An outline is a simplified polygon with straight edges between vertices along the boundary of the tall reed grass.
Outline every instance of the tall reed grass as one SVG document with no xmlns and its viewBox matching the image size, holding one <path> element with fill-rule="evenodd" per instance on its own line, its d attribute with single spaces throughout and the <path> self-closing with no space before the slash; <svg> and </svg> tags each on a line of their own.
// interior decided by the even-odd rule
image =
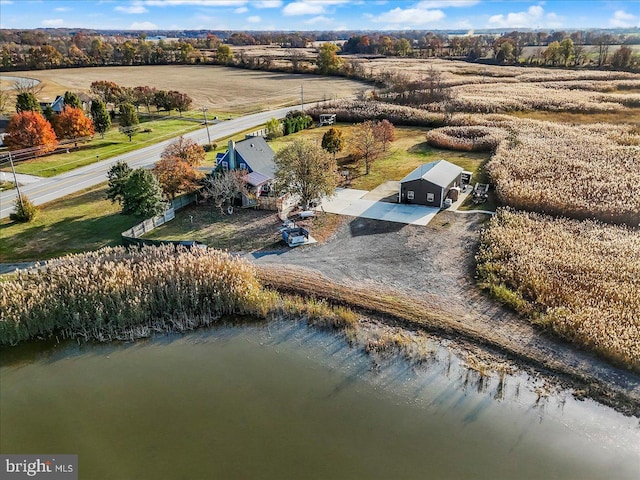
<svg viewBox="0 0 640 480">
<path fill-rule="evenodd" d="M 507 137 L 508 133 L 503 129 L 492 127 L 477 126 L 462 127 L 450 126 L 429 131 L 426 136 L 428 144 L 435 147 L 454 150 L 467 151 L 493 151 L 497 148 L 501 141 Z"/>
<path fill-rule="evenodd" d="M 330 307 L 327 303 L 284 297 L 261 286 L 251 263 L 217 250 L 176 250 L 172 245 L 138 249 L 112 248 L 58 259 L 38 271 L 22 273 L 3 283 L 0 289 L 0 344 L 12 345 L 31 338 L 79 338 L 101 341 L 131 339 L 147 336 L 155 331 L 183 331 L 211 324 L 224 315 L 248 315 L 264 318 L 271 316 L 285 316 L 302 317 L 312 323 L 344 329 L 352 327 L 355 321 L 354 314 L 347 309 Z"/>
<path fill-rule="evenodd" d="M 101 340 L 141 336 L 150 330 L 187 329 L 210 323 L 224 314 L 254 314 L 260 310 L 261 288 L 249 263 L 236 259 L 225 253 L 212 250 L 177 251 L 171 246 L 127 250 L 123 247 L 113 248 L 67 257 L 34 273 L 19 273 L 16 278 L 4 283 L 0 295 L 0 343 L 13 344 L 29 338 L 40 338 L 55 335 L 60 338 L 81 337 Z"/>
<path fill-rule="evenodd" d="M 495 184 L 500 201 L 515 208 L 580 219 L 596 219 L 610 223 L 624 223 L 636 227 L 640 225 L 640 195 L 638 191 L 638 175 L 640 171 L 640 136 L 637 128 L 630 126 L 597 125 L 581 126 L 571 126 L 548 122 L 518 121 L 513 123 L 516 134 L 508 140 L 502 142 L 486 168 Z"/>
<path fill-rule="evenodd" d="M 581 346 L 595 351 L 607 358 L 640 372 L 640 232 L 624 226 L 607 225 L 594 221 L 579 221 L 501 209 L 491 220 L 481 236 L 481 245 L 477 257 L 479 278 L 482 285 L 538 323 L 548 327 L 561 336 Z"/>
</svg>

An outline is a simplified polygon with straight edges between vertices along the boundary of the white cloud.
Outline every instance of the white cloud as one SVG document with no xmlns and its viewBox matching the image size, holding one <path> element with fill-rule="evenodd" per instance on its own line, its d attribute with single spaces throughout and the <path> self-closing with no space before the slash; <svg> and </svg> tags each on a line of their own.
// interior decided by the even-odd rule
<svg viewBox="0 0 640 480">
<path fill-rule="evenodd" d="M 424 0 L 419 2 L 416 6 L 416 8 L 423 9 L 432 9 L 454 7 L 467 7 L 475 5 L 481 2 L 479 0 Z"/>
<path fill-rule="evenodd" d="M 158 26 L 155 24 L 151 22 L 146 21 L 144 22 L 134 22 L 130 25 L 129 29 L 134 30 L 157 30 Z"/>
<path fill-rule="evenodd" d="M 628 13 L 623 10 L 617 10 L 609 21 L 610 25 L 617 28 L 625 28 L 637 26 L 640 26 L 639 18 L 636 16 Z"/>
<path fill-rule="evenodd" d="M 351 2 L 348 0 L 300 0 L 287 4 L 283 9 L 283 14 L 288 16 L 305 15 L 319 15 L 327 12 L 327 7 L 341 5 Z"/>
<path fill-rule="evenodd" d="M 272 8 L 277 8 L 281 7 L 283 3 L 282 0 L 262 0 L 264 1 L 259 1 L 252 3 L 252 5 L 259 9 Z"/>
<path fill-rule="evenodd" d="M 507 14 L 506 16 L 502 14 L 494 15 L 489 18 L 489 26 L 494 27 L 502 27 L 507 28 L 524 27 L 535 28 L 540 26 L 544 19 L 544 10 L 541 5 L 530 6 L 526 12 L 512 12 Z"/>
<path fill-rule="evenodd" d="M 286 5 L 283 10 L 283 14 L 288 16 L 305 15 L 318 15 L 324 13 L 325 11 L 324 5 L 316 2 L 313 3 L 309 2 L 304 2 L 298 1 Z"/>
<path fill-rule="evenodd" d="M 413 8 L 403 9 L 399 7 L 381 14 L 378 16 L 372 16 L 371 20 L 376 23 L 384 23 L 390 26 L 394 26 L 398 27 L 399 25 L 408 26 L 421 26 L 431 24 L 439 21 L 445 18 L 445 14 L 440 10 L 432 10 L 417 8 Z"/>
<path fill-rule="evenodd" d="M 59 27 L 63 26 L 65 20 L 61 19 L 46 19 L 42 21 L 42 25 L 46 27 Z"/>
<path fill-rule="evenodd" d="M 0 5 L 9 5 L 13 4 L 13 1 L 9 0 L 0 0 Z"/>
<path fill-rule="evenodd" d="M 128 6 L 118 6 L 113 10 L 120 12 L 130 14 L 141 14 L 149 11 L 139 2 L 134 2 Z"/>
<path fill-rule="evenodd" d="M 73 10 L 69 7 L 58 7 L 54 9 L 54 10 L 58 12 L 63 12 L 69 11 Z"/>
<path fill-rule="evenodd" d="M 188 5 L 195 6 L 216 7 L 220 6 L 224 7 L 235 6 L 240 6 L 246 4 L 247 0 L 144 0 L 144 4 L 148 6 L 158 6 L 162 7 L 167 6 L 184 6 Z"/>
<path fill-rule="evenodd" d="M 239 14 L 245 13 L 249 10 L 248 9 L 247 7 L 240 7 L 236 9 L 235 8 L 234 13 Z"/>
<path fill-rule="evenodd" d="M 321 24 L 328 24 L 332 23 L 335 19 L 324 16 L 317 16 L 310 19 L 309 19 L 304 22 L 306 24 L 312 25 Z"/>
<path fill-rule="evenodd" d="M 246 20 L 250 23 L 260 23 L 261 21 L 261 20 L 260 16 L 251 16 Z"/>
</svg>

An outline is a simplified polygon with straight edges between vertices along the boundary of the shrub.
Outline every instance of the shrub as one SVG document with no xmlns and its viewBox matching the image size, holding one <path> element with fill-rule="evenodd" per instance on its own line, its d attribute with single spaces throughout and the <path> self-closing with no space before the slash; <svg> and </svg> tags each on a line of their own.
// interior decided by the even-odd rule
<svg viewBox="0 0 640 480">
<path fill-rule="evenodd" d="M 31 222 L 36 218 L 39 208 L 29 200 L 25 195 L 21 195 L 22 202 L 20 199 L 20 197 L 16 198 L 15 205 L 16 212 L 10 214 L 10 219 L 15 221 L 22 222 Z"/>
<path fill-rule="evenodd" d="M 503 129 L 492 127 L 473 126 L 467 127 L 456 127 L 450 126 L 432 130 L 427 133 L 427 141 L 429 145 L 446 149 L 468 151 L 494 151 L 503 139 L 507 137 L 507 132 Z"/>
</svg>

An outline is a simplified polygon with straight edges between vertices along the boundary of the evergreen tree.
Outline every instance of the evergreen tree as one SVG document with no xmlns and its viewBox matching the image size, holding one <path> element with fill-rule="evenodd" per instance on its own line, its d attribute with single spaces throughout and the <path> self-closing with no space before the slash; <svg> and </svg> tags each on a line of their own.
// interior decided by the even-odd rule
<svg viewBox="0 0 640 480">
<path fill-rule="evenodd" d="M 128 136 L 130 141 L 132 140 L 132 136 L 137 132 L 139 121 L 134 105 L 130 103 L 124 103 L 119 106 L 120 114 L 120 131 Z"/>
<path fill-rule="evenodd" d="M 107 174 L 108 180 L 107 198 L 111 200 L 113 203 L 117 202 L 123 204 L 125 193 L 125 185 L 131 174 L 132 170 L 126 162 L 122 161 L 119 161 L 111 167 Z"/>
<path fill-rule="evenodd" d="M 67 106 L 75 108 L 82 109 L 82 103 L 79 98 L 77 94 L 69 91 L 66 91 L 64 95 L 64 105 Z"/>
<path fill-rule="evenodd" d="M 162 214 L 166 208 L 166 204 L 163 198 L 163 193 L 160 184 L 154 175 L 148 170 L 139 168 L 132 171 L 125 184 L 122 213 L 126 215 L 135 215 L 147 218 L 153 217 Z"/>
<path fill-rule="evenodd" d="M 111 120 L 110 116 L 107 111 L 105 104 L 100 100 L 97 99 L 92 101 L 91 106 L 91 116 L 93 120 L 95 130 L 104 138 L 104 134 L 108 131 L 111 126 Z"/>
<path fill-rule="evenodd" d="M 32 93 L 27 92 L 23 92 L 18 94 L 16 100 L 16 112 L 19 113 L 26 111 L 33 111 L 38 113 L 42 113 L 42 110 L 36 96 Z"/>
</svg>

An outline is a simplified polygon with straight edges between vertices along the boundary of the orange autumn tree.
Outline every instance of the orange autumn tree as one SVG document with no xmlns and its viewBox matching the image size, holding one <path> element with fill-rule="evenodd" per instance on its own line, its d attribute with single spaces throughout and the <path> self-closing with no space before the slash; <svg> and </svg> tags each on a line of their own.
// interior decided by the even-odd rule
<svg viewBox="0 0 640 480">
<path fill-rule="evenodd" d="M 178 193 L 190 192 L 196 189 L 202 176 L 195 168 L 204 160 L 205 153 L 202 147 L 191 140 L 181 137 L 173 143 L 167 146 L 161 155 L 161 160 L 157 162 L 152 171 L 161 185 L 164 192 L 170 199 L 174 199 Z"/>
<path fill-rule="evenodd" d="M 82 109 L 68 106 L 65 106 L 63 111 L 56 118 L 54 127 L 59 138 L 66 138 L 74 141 L 76 148 L 78 139 L 93 136 L 95 132 L 94 125 L 91 119 L 87 117 Z"/>
<path fill-rule="evenodd" d="M 34 155 L 41 155 L 54 151 L 58 144 L 58 139 L 50 123 L 40 113 L 31 111 L 26 111 L 15 114 L 11 119 L 6 130 L 7 135 L 4 139 L 4 144 L 11 150 L 16 150 L 30 148 L 34 148 Z"/>
</svg>

